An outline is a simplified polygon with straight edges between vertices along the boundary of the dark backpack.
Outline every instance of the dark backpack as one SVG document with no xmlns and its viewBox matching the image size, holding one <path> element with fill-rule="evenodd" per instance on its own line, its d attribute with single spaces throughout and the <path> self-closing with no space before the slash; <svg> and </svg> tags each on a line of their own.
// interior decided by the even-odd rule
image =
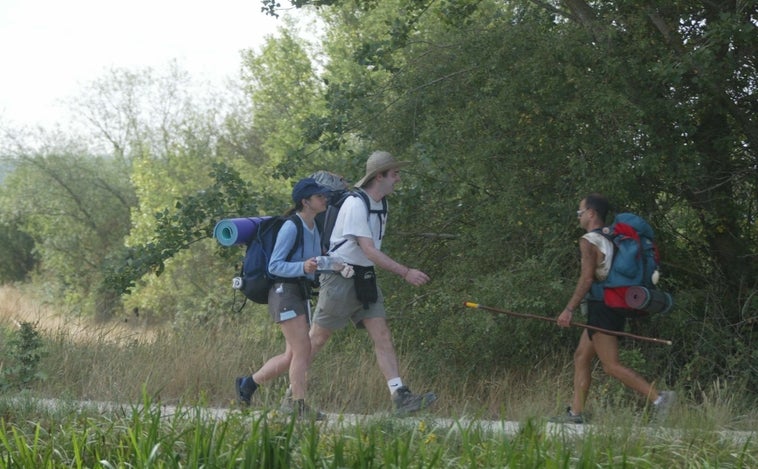
<svg viewBox="0 0 758 469">
<path fill-rule="evenodd" d="M 234 285 L 249 299 L 260 304 L 268 304 L 268 292 L 276 277 L 270 274 L 268 267 L 279 230 L 286 220 L 292 220 L 297 229 L 296 241 L 286 257 L 287 262 L 292 258 L 298 248 L 302 249 L 303 239 L 303 226 L 298 216 L 294 215 L 289 217 L 277 216 L 254 217 L 249 219 L 257 224 L 252 240 L 248 244 L 240 276 L 241 282 Z"/>
<path fill-rule="evenodd" d="M 326 254 L 329 249 L 330 239 L 339 209 L 346 198 L 350 191 L 345 189 L 346 190 L 335 190 L 329 195 L 327 203 L 327 210 L 316 215 L 315 222 L 321 236 L 321 245 L 322 254 Z M 328 218 L 328 234 L 325 230 L 327 223 Z"/>
<path fill-rule="evenodd" d="M 378 210 L 371 209 L 371 205 L 368 194 L 359 189 L 350 191 L 346 190 L 335 195 L 334 199 L 330 199 L 330 203 L 320 220 L 316 217 L 316 222 L 320 229 L 322 244 L 322 250 L 325 254 L 330 251 L 330 240 L 338 214 L 345 200 L 351 197 L 360 197 L 364 202 L 367 208 L 369 219 L 372 213 L 380 215 L 380 223 L 382 223 L 381 216 L 387 214 L 387 203 L 386 198 L 382 198 L 382 209 Z M 333 249 L 336 249 L 347 241 L 345 239 Z"/>
<path fill-rule="evenodd" d="M 644 314 L 668 312 L 674 303 L 671 295 L 658 290 L 656 285 L 660 267 L 660 259 L 652 227 L 641 217 L 632 213 L 620 213 L 615 217 L 611 226 L 600 232 L 614 244 L 614 254 L 608 277 L 601 283 L 603 301 L 609 307 L 633 311 Z"/>
</svg>

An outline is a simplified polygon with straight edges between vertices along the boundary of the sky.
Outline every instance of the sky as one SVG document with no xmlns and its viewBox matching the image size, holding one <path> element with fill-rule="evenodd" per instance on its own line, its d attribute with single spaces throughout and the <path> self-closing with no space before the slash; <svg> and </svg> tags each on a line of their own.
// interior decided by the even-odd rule
<svg viewBox="0 0 758 469">
<path fill-rule="evenodd" d="M 238 77 L 241 49 L 258 49 L 266 36 L 275 33 L 282 20 L 262 14 L 259 0 L 0 0 L 0 121 L 17 125 L 50 126 L 64 118 L 66 112 L 61 100 L 76 96 L 89 83 L 104 76 L 106 71 L 115 68 L 142 69 L 149 66 L 160 70 L 174 59 L 196 79 L 222 83 L 226 77 Z"/>
</svg>

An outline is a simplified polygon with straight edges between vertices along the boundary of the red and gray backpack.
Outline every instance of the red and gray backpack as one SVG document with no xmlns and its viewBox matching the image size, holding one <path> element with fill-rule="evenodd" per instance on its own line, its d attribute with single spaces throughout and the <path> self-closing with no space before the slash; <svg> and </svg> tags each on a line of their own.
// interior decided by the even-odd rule
<svg viewBox="0 0 758 469">
<path fill-rule="evenodd" d="M 632 311 L 642 315 L 669 312 L 674 303 L 671 295 L 658 289 L 657 285 L 660 272 L 660 256 L 655 242 L 653 228 L 641 217 L 632 213 L 621 213 L 615 216 L 612 226 L 601 229 L 601 233 L 614 244 L 614 254 L 608 277 L 602 282 L 593 284 L 592 296 L 602 299 L 607 306 L 617 309 Z"/>
</svg>

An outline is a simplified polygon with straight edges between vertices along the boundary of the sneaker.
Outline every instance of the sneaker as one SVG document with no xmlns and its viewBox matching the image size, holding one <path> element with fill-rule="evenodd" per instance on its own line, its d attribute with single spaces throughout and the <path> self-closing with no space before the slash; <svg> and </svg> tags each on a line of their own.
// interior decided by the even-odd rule
<svg viewBox="0 0 758 469">
<path fill-rule="evenodd" d="M 561 415 L 550 418 L 548 422 L 557 423 L 581 424 L 585 423 L 583 414 L 574 414 L 571 409 L 571 407 L 567 407 L 566 413 Z"/>
<path fill-rule="evenodd" d="M 426 393 L 422 395 L 413 395 L 407 386 L 402 386 L 394 391 L 392 396 L 392 400 L 395 406 L 396 412 L 399 414 L 405 414 L 414 412 L 426 408 L 436 401 L 437 398 L 435 394 L 431 392 Z"/>
<path fill-rule="evenodd" d="M 307 405 L 303 399 L 294 400 L 290 398 L 286 398 L 281 402 L 280 411 L 286 414 L 297 414 L 297 418 L 300 420 L 308 420 L 321 421 L 326 420 L 326 415 L 318 410 L 317 409 L 313 409 Z"/>
<path fill-rule="evenodd" d="M 250 405 L 252 396 L 256 391 L 258 386 L 250 375 L 245 377 L 240 377 L 236 378 L 235 383 L 237 397 L 238 403 L 245 405 Z"/>
<path fill-rule="evenodd" d="M 654 421 L 661 422 L 665 420 L 674 404 L 676 399 L 676 393 L 673 391 L 659 391 L 659 402 L 653 405 L 654 411 Z"/>
</svg>

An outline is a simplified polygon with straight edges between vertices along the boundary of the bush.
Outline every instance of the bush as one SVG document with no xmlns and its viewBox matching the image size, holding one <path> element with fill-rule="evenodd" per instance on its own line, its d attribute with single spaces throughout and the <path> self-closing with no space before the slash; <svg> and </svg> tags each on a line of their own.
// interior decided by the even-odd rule
<svg viewBox="0 0 758 469">
<path fill-rule="evenodd" d="M 5 390 L 13 387 L 20 388 L 26 388 L 36 379 L 41 379 L 45 376 L 38 371 L 38 365 L 44 354 L 43 343 L 40 334 L 37 330 L 37 325 L 29 322 L 22 322 L 17 330 L 8 332 L 7 349 L 2 351 L 2 355 L 7 358 L 9 366 L 5 366 L 0 369 L 0 389 Z"/>
</svg>

